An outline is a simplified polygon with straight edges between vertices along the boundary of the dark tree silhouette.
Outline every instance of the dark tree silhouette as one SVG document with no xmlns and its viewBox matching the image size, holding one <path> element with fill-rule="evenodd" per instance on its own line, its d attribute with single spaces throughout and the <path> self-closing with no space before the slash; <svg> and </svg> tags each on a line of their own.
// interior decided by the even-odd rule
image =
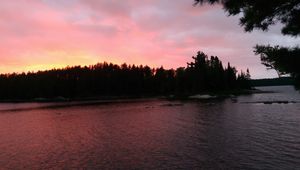
<svg viewBox="0 0 300 170">
<path fill-rule="evenodd" d="M 276 47 L 272 47 L 268 45 L 269 46 L 256 46 L 256 48 L 255 53 L 261 55 L 261 59 L 263 64 L 268 68 L 272 69 L 276 69 L 279 75 L 291 74 L 291 76 L 295 78 L 297 84 L 295 85 L 299 86 L 300 80 L 300 66 L 299 68 L 300 60 L 300 48 L 298 47 L 291 48 L 275 46 Z"/>
<path fill-rule="evenodd" d="M 264 30 L 267 30 L 269 26 L 279 22 L 283 24 L 282 33 L 288 35 L 298 36 L 300 33 L 300 0 L 195 0 L 195 4 L 202 4 L 206 2 L 212 4 L 217 3 L 221 3 L 226 11 L 231 15 L 237 15 L 241 13 L 243 15 L 240 19 L 240 24 L 245 27 L 245 31 L 251 31 L 256 28 Z"/>
<path fill-rule="evenodd" d="M 296 37 L 300 35 L 300 0 L 194 0 L 196 6 L 198 4 L 208 3 L 212 4 L 219 3 L 223 5 L 225 11 L 230 15 L 237 15 L 241 13 L 240 24 L 244 27 L 245 31 L 251 31 L 254 29 L 259 29 L 267 31 L 270 25 L 273 25 L 277 23 L 282 23 L 283 27 L 281 31 L 283 35 L 288 35 Z M 257 45 L 255 48 L 255 54 L 260 56 L 263 64 L 269 68 L 276 69 L 279 74 L 291 74 L 297 81 L 300 86 L 300 77 L 299 79 L 300 72 L 298 68 L 300 64 L 299 53 L 299 47 L 281 47 L 277 46 L 273 47 L 262 45 Z"/>
<path fill-rule="evenodd" d="M 215 55 L 209 59 L 203 52 L 198 52 L 193 62 L 189 63 L 187 68 L 182 67 L 175 70 L 171 69 L 166 70 L 162 67 L 158 68 L 152 68 L 145 66 L 128 65 L 125 63 L 120 66 L 115 64 L 105 62 L 94 65 L 82 67 L 81 66 L 67 67 L 63 69 L 54 69 L 46 71 L 39 71 L 35 73 L 9 74 L 4 74 L 0 75 L 0 100 L 22 100 L 47 98 L 58 99 L 64 98 L 77 99 L 90 99 L 104 97 L 115 96 L 119 97 L 126 96 L 142 96 L 165 95 L 175 94 L 176 95 L 186 95 L 204 92 L 214 92 L 230 90 L 250 88 L 245 82 L 249 79 L 243 74 L 236 76 L 236 69 L 228 64 L 227 68 L 223 68 L 222 63 Z"/>
</svg>

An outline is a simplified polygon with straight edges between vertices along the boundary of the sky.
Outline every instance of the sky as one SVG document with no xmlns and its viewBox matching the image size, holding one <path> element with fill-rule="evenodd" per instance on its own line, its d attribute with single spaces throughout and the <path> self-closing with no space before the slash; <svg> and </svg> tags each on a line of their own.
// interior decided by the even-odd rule
<svg viewBox="0 0 300 170">
<path fill-rule="evenodd" d="M 193 0 L 128 0 L 124 1 L 116 0 L 9 0 L 0 2 L 0 73 L 24 72 L 50 69 L 76 65 L 90 65 L 105 61 L 120 64 L 125 62 L 129 64 L 148 65 L 152 67 L 161 67 L 170 68 L 185 67 L 187 62 L 190 62 L 198 50 L 210 55 L 218 56 L 225 64 L 229 62 L 239 70 L 245 70 L 249 68 L 252 78 L 268 78 L 278 76 L 274 70 L 267 70 L 260 62 L 260 57 L 253 54 L 253 48 L 256 44 L 293 46 L 299 44 L 299 39 L 280 35 L 280 25 L 273 26 L 268 32 L 256 30 L 250 33 L 245 33 L 239 22 L 238 16 L 228 17 L 220 5 L 211 6 L 207 5 L 193 7 Z"/>
</svg>

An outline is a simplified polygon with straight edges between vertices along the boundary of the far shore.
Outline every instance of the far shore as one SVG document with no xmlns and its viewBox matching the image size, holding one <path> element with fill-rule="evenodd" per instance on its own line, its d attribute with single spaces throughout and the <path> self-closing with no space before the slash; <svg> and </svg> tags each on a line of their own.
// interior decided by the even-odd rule
<svg viewBox="0 0 300 170">
<path fill-rule="evenodd" d="M 165 96 L 159 95 L 134 95 L 130 96 L 126 95 L 118 96 L 104 96 L 84 97 L 68 98 L 60 96 L 53 98 L 44 98 L 40 97 L 32 99 L 12 99 L 0 100 L 0 103 L 72 103 L 79 103 L 85 104 L 83 103 L 100 104 L 121 102 L 129 102 L 138 100 L 157 99 L 180 100 L 203 100 L 214 99 L 231 98 L 235 96 L 246 95 L 250 95 L 256 93 L 272 93 L 272 91 L 263 91 L 258 89 L 252 88 L 254 89 L 242 90 L 225 91 L 219 92 L 206 92 L 195 94 L 191 94 L 169 95 L 163 95 Z"/>
</svg>

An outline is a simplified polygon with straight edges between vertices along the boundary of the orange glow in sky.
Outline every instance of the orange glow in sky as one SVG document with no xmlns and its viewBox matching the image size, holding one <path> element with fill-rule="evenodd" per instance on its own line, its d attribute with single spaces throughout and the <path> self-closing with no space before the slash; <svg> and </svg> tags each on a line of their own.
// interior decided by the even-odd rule
<svg viewBox="0 0 300 170">
<path fill-rule="evenodd" d="M 227 17 L 220 6 L 211 6 L 193 7 L 193 0 L 173 0 L 171 4 L 169 0 L 130 0 L 126 1 L 112 0 L 20 0 L 16 1 L 0 1 L 0 73 L 22 72 L 42 70 L 77 65 L 89 65 L 105 61 L 120 64 L 125 62 L 129 64 L 140 64 L 158 67 L 162 65 L 167 68 L 173 68 L 184 66 L 199 49 L 209 55 L 217 55 L 225 62 L 229 61 L 240 70 L 249 68 L 253 78 L 270 77 L 276 76 L 276 71 L 266 71 L 265 67 L 261 65 L 259 57 L 253 54 L 253 47 L 257 44 L 276 44 L 291 45 L 296 44 L 296 39 L 281 36 L 279 26 L 275 27 L 267 33 L 256 31 L 252 33 L 244 33 L 242 28 L 238 25 L 238 17 Z"/>
</svg>

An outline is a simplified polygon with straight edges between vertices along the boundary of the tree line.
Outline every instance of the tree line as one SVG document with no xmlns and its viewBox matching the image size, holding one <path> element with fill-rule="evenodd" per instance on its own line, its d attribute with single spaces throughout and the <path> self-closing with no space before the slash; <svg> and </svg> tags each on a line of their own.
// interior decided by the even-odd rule
<svg viewBox="0 0 300 170">
<path fill-rule="evenodd" d="M 58 96 L 71 99 L 82 98 L 108 96 L 141 96 L 164 95 L 185 95 L 208 92 L 220 92 L 230 90 L 250 88 L 250 76 L 249 71 L 237 74 L 237 70 L 228 63 L 225 68 L 217 56 L 211 56 L 210 58 L 202 52 L 198 52 L 193 58 L 193 62 L 187 63 L 187 67 L 181 67 L 176 69 L 152 68 L 148 66 L 138 65 L 129 65 L 125 63 L 120 65 L 104 62 L 89 66 L 78 66 L 68 67 L 61 69 L 55 69 L 44 71 L 32 72 L 17 74 L 0 74 L 0 100 L 25 100 L 37 98 L 54 98 Z"/>
<path fill-rule="evenodd" d="M 256 87 L 257 86 L 278 86 L 293 85 L 295 84 L 295 80 L 291 77 L 281 77 L 279 78 L 275 78 L 259 79 L 252 79 L 251 81 L 251 85 Z"/>
</svg>

